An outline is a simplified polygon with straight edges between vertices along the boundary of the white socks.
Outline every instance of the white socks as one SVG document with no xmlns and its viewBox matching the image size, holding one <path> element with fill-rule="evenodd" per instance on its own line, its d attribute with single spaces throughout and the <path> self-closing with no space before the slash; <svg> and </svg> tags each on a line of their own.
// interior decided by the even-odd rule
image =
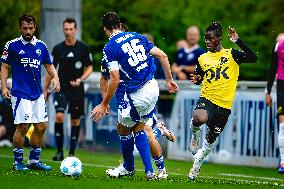
<svg viewBox="0 0 284 189">
<path fill-rule="evenodd" d="M 281 161 L 281 162 L 279 163 L 284 164 L 284 123 L 280 123 L 279 125 L 279 129 L 278 140 L 279 150 Z"/>
<path fill-rule="evenodd" d="M 203 145 L 201 149 L 199 150 L 198 151 L 196 155 L 195 156 L 195 163 L 198 163 L 196 162 L 200 163 L 204 160 L 213 149 L 215 145 L 215 141 L 213 144 L 207 143 L 209 142 L 205 139 L 203 143 Z"/>
<path fill-rule="evenodd" d="M 202 126 L 196 127 L 197 126 L 193 126 L 192 121 L 192 120 L 191 118 L 190 127 L 192 131 L 192 137 L 196 140 L 197 137 L 200 137 L 200 134 Z"/>
</svg>

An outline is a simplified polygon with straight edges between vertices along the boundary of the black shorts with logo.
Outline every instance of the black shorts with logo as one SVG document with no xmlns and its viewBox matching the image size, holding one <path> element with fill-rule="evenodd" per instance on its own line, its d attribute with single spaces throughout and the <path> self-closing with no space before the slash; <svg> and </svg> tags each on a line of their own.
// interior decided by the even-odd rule
<svg viewBox="0 0 284 189">
<path fill-rule="evenodd" d="M 223 108 L 215 104 L 203 97 L 200 97 L 196 105 L 195 110 L 198 109 L 205 109 L 208 114 L 208 120 L 206 124 L 207 124 L 208 128 L 207 137 L 206 135 L 207 141 L 208 139 L 210 143 L 213 143 L 223 130 L 225 127 L 227 123 L 229 117 L 231 113 L 231 110 L 229 109 Z"/>
<path fill-rule="evenodd" d="M 277 111 L 278 115 L 284 115 L 284 80 L 277 80 Z"/>
<path fill-rule="evenodd" d="M 55 105 L 56 113 L 59 112 L 60 112 L 64 113 L 68 104 L 69 105 L 68 112 L 69 113 L 71 114 L 71 118 L 74 119 L 78 119 L 82 116 L 84 115 L 84 90 L 80 90 L 72 88 L 73 87 L 70 87 L 66 88 L 61 88 L 60 92 L 59 93 L 55 93 Z"/>
</svg>

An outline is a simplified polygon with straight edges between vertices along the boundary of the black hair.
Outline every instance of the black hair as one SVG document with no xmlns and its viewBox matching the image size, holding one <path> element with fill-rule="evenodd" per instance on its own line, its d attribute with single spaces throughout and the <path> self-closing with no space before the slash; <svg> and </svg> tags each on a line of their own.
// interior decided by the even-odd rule
<svg viewBox="0 0 284 189">
<path fill-rule="evenodd" d="M 35 26 L 35 17 L 33 15 L 26 13 L 25 13 L 19 17 L 19 26 L 21 27 L 22 26 L 22 22 L 24 21 L 28 23 L 29 23 L 33 22 Z"/>
<path fill-rule="evenodd" d="M 120 29 L 123 31 L 127 32 L 128 30 L 128 26 L 126 24 L 122 23 L 120 23 Z"/>
<path fill-rule="evenodd" d="M 63 26 L 65 22 L 66 23 L 74 23 L 75 25 L 75 29 L 77 27 L 77 23 L 75 19 L 73 18 L 67 17 L 63 22 Z"/>
<path fill-rule="evenodd" d="M 120 29 L 121 27 L 120 19 L 118 15 L 114 12 L 109 12 L 105 14 L 102 18 L 102 23 L 104 27 L 108 30 L 116 29 Z"/>
<path fill-rule="evenodd" d="M 216 21 L 212 22 L 206 29 L 206 32 L 211 31 L 213 31 L 216 36 L 221 40 L 222 38 L 222 27 L 220 22 Z"/>
</svg>

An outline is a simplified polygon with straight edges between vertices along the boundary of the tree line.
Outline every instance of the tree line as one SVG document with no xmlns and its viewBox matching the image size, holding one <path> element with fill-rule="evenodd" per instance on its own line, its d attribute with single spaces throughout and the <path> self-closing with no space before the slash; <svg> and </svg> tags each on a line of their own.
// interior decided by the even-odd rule
<svg viewBox="0 0 284 189">
<path fill-rule="evenodd" d="M 228 40 L 227 35 L 229 26 L 235 27 L 239 35 L 258 55 L 259 59 L 258 64 L 245 64 L 240 67 L 240 80 L 266 80 L 270 63 L 270 54 L 275 42 L 276 37 L 279 32 L 284 32 L 284 12 L 282 8 L 284 0 L 240 0 L 236 1 L 220 0 L 201 0 L 197 1 L 191 0 L 110 0 L 82 0 L 82 40 L 86 42 L 93 51 L 94 65 L 95 70 L 99 70 L 99 66 L 102 55 L 102 50 L 108 39 L 105 35 L 101 23 L 101 19 L 104 14 L 109 11 L 116 11 L 121 17 L 122 22 L 128 25 L 130 31 L 135 31 L 141 33 L 150 33 L 154 36 L 156 45 L 167 53 L 171 62 L 174 61 L 177 40 L 185 38 L 185 33 L 188 26 L 193 24 L 198 26 L 201 31 L 201 36 L 200 45 L 205 48 L 203 35 L 206 28 L 212 21 L 220 21 L 223 28 L 223 46 L 226 48 L 238 48 Z M 0 8 L 0 21 L 2 28 L 0 35 L 0 46 L 2 50 L 7 41 L 19 36 L 18 21 L 18 17 L 24 12 L 28 12 L 35 15 L 39 26 L 41 0 L 10 0 L 8 1 L 2 0 Z"/>
</svg>

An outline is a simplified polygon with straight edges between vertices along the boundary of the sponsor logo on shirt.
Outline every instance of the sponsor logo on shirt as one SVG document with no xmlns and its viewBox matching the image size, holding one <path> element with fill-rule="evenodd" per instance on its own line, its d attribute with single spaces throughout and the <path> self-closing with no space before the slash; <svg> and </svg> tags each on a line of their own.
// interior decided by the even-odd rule
<svg viewBox="0 0 284 189">
<path fill-rule="evenodd" d="M 24 68 L 25 67 L 29 65 L 31 67 L 38 68 L 39 64 L 40 66 L 40 61 L 36 59 L 28 58 L 22 58 L 21 60 L 21 64 L 24 64 Z"/>
</svg>

